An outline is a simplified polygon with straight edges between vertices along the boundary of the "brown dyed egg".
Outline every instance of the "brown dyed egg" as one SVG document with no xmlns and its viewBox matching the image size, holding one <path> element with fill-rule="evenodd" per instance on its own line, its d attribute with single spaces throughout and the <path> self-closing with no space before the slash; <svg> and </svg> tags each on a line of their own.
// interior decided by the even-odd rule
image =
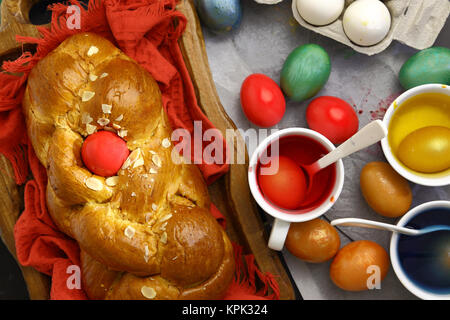
<svg viewBox="0 0 450 320">
<path fill-rule="evenodd" d="M 363 240 L 350 242 L 340 250 L 332 262 L 330 268 L 330 276 L 332 281 L 341 289 L 349 291 L 361 291 L 369 289 L 369 286 L 376 285 L 376 281 L 382 281 L 385 277 L 389 269 L 389 258 L 386 250 L 376 243 L 371 241 Z"/>
<path fill-rule="evenodd" d="M 401 176 L 386 162 L 370 162 L 364 166 L 361 172 L 360 179 L 360 188 L 365 199 L 371 208 L 376 212 L 386 217 L 399 217 L 406 213 L 410 208 L 412 201 L 412 193 L 408 181 Z"/>
<path fill-rule="evenodd" d="M 298 223 L 291 223 L 285 244 L 286 248 L 294 255 L 302 260 L 314 263 L 318 263 L 326 261 L 332 258 L 340 248 L 340 241 L 339 236 L 335 228 L 325 221 L 320 219 L 315 219 L 310 221 Z"/>
</svg>

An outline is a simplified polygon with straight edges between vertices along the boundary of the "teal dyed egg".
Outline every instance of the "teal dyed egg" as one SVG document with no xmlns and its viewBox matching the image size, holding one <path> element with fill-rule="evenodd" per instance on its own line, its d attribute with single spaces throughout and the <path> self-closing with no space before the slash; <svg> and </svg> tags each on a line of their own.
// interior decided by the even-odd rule
<svg viewBox="0 0 450 320">
<path fill-rule="evenodd" d="M 216 33 L 222 33 L 227 32 L 238 27 L 240 23 L 242 15 L 242 10 L 240 0 L 197 0 L 197 10 L 201 21 L 207 28 Z"/>
<path fill-rule="evenodd" d="M 450 49 L 443 47 L 431 47 L 415 54 L 406 61 L 399 72 L 399 80 L 401 84 L 406 90 L 423 84 L 434 83 L 450 85 Z"/>
<path fill-rule="evenodd" d="M 331 68 L 330 58 L 325 50 L 321 46 L 314 44 L 307 44 L 298 47 L 290 53 L 285 62 L 281 74 L 281 87 L 284 93 L 291 99 L 295 101 L 302 101 L 310 98 L 317 94 L 327 81 L 329 77 Z"/>
</svg>

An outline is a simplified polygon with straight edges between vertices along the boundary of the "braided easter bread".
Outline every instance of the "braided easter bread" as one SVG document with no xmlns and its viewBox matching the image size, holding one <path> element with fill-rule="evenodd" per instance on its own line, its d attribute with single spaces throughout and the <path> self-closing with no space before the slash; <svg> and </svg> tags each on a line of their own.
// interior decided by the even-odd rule
<svg viewBox="0 0 450 320">
<path fill-rule="evenodd" d="M 155 81 L 149 73 L 104 38 L 90 33 L 81 33 L 69 38 L 36 65 L 30 73 L 23 101 L 23 107 L 30 139 L 38 159 L 46 167 L 48 176 L 47 197 L 48 210 L 59 229 L 77 241 L 81 248 L 83 288 L 92 299 L 217 299 L 223 296 L 232 279 L 234 271 L 233 251 L 228 237 L 209 212 L 210 200 L 203 177 L 196 166 L 173 158 L 177 156 L 170 141 L 171 129 L 162 105 L 161 94 Z M 125 140 L 130 154 L 114 177 L 99 176 L 89 171 L 82 159 L 81 150 L 86 137 L 103 130 L 112 131 Z"/>
</svg>

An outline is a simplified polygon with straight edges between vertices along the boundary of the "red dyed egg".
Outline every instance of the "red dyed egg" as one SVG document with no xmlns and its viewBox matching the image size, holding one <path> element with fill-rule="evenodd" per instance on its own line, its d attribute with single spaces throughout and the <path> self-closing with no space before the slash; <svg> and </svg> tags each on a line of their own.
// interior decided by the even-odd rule
<svg viewBox="0 0 450 320">
<path fill-rule="evenodd" d="M 282 118 L 285 112 L 285 99 L 281 90 L 275 81 L 263 74 L 252 74 L 246 78 L 242 85 L 240 94 L 241 98 L 241 104 L 244 112 L 249 121 L 261 127 L 270 127 L 278 123 Z"/>
<path fill-rule="evenodd" d="M 84 141 L 81 152 L 83 162 L 91 172 L 97 175 L 107 177 L 116 175 L 116 174 L 130 154 L 125 141 L 116 134 L 108 131 L 100 131 L 88 136 Z"/>
<path fill-rule="evenodd" d="M 339 98 L 330 96 L 322 96 L 311 101 L 306 110 L 306 119 L 309 127 L 314 130 L 322 134 L 326 137 L 333 143 L 338 144 L 344 142 L 358 131 L 359 122 L 355 111 L 347 102 Z"/>
<path fill-rule="evenodd" d="M 307 186 L 307 182 L 304 174 L 302 170 L 294 161 L 289 158 L 284 156 L 280 156 L 272 161 L 278 161 L 278 170 L 273 175 L 266 174 L 262 174 L 261 169 L 258 175 L 258 179 L 259 185 L 264 196 L 273 203 L 281 208 L 290 209 L 295 209 L 299 207 L 305 198 Z M 267 168 L 273 163 L 271 162 L 266 165 L 261 165 L 261 168 Z"/>
</svg>

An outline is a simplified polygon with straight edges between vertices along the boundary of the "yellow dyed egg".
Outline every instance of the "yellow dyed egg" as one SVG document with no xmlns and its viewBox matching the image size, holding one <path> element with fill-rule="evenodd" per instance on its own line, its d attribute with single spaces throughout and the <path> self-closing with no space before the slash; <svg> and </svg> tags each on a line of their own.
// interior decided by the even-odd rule
<svg viewBox="0 0 450 320">
<path fill-rule="evenodd" d="M 405 137 L 398 146 L 397 156 L 403 164 L 413 170 L 424 173 L 434 173 L 443 171 L 450 168 L 450 128 L 439 126 L 429 126 L 414 131 Z"/>
</svg>

